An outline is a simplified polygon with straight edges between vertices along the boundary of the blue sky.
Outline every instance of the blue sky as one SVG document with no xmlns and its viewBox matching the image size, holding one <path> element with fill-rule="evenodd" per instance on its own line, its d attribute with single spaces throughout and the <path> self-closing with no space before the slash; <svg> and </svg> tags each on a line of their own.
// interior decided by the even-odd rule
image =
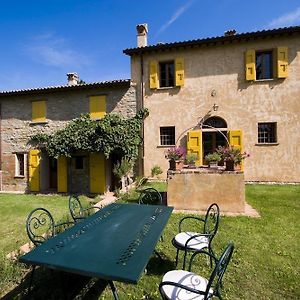
<svg viewBox="0 0 300 300">
<path fill-rule="evenodd" d="M 142 23 L 148 23 L 149 32 L 148 39 L 148 44 L 155 44 L 159 42 L 170 42 L 218 36 L 223 35 L 227 29 L 236 29 L 238 33 L 289 26 L 300 25 L 300 0 L 287 0 L 283 1 L 275 0 L 246 1 L 242 0 L 168 0 L 162 1 L 152 0 L 147 1 L 125 0 L 18 0 L 10 1 L 0 0 L 0 90 L 9 90 L 66 84 L 66 72 L 77 72 L 82 80 L 89 82 L 118 79 L 130 78 L 130 58 L 122 53 L 123 49 L 136 47 L 136 25 Z"/>
</svg>

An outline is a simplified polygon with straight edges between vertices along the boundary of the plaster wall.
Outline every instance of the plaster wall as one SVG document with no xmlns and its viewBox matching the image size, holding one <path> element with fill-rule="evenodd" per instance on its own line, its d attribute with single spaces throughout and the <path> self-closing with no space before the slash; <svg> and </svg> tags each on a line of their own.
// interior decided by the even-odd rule
<svg viewBox="0 0 300 300">
<path fill-rule="evenodd" d="M 214 46 L 208 46 L 171 50 L 163 52 L 155 51 L 143 55 L 144 76 L 142 81 L 140 73 L 140 56 L 132 56 L 132 80 L 137 84 L 137 102 L 142 103 L 141 90 L 144 89 L 144 106 L 148 108 L 150 112 L 144 123 L 144 152 L 145 174 L 149 175 L 153 166 L 160 165 L 166 174 L 169 164 L 163 155 L 168 147 L 160 146 L 159 135 L 160 126 L 175 126 L 176 136 L 179 144 L 186 145 L 186 130 L 195 127 L 199 121 L 212 107 L 215 102 L 219 107 L 218 112 L 213 112 L 211 116 L 219 116 L 227 122 L 228 130 L 242 130 L 244 138 L 244 150 L 250 153 L 250 158 L 246 159 L 244 164 L 245 180 L 252 181 L 300 182 L 300 166 L 296 159 L 300 154 L 300 136 L 299 132 L 300 124 L 300 40 L 298 35 L 286 37 L 260 39 Z M 275 49 L 281 46 L 288 47 L 289 76 L 285 79 L 276 79 L 247 82 L 245 78 L 245 68 L 244 57 L 246 49 L 266 50 Z M 164 88 L 149 90 L 149 64 L 150 60 L 164 61 L 173 60 L 178 57 L 184 58 L 185 83 L 183 87 Z M 278 143 L 270 145 L 258 145 L 258 122 L 277 122 L 277 139 Z M 213 97 L 212 91 L 216 91 Z"/>
<path fill-rule="evenodd" d="M 168 197 L 167 202 L 169 206 L 173 206 L 175 210 L 206 211 L 209 206 L 213 203 L 217 203 L 219 205 L 221 212 L 238 213 L 245 213 L 245 191 L 244 174 L 240 172 L 213 172 L 209 173 L 193 172 L 175 172 L 169 176 L 167 193 Z"/>
</svg>

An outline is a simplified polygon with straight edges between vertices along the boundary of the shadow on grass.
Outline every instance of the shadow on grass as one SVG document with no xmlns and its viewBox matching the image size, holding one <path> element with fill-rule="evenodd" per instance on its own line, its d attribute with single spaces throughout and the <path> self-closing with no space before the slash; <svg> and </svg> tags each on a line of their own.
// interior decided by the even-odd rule
<svg viewBox="0 0 300 300">
<path fill-rule="evenodd" d="M 107 282 L 75 274 L 66 273 L 43 268 L 37 268 L 35 271 L 33 280 L 30 292 L 28 294 L 31 272 L 27 273 L 20 284 L 1 298 L 1 300 L 9 300 L 13 299 L 18 300 L 35 300 L 39 299 L 58 300 L 62 299 L 67 300 L 75 299 L 90 300 L 98 299 L 107 286 Z"/>
<path fill-rule="evenodd" d="M 154 255 L 156 256 L 153 255 L 149 261 L 146 269 L 146 273 L 150 275 L 158 275 L 162 276 L 163 275 L 167 272 L 175 269 L 175 265 L 174 261 L 169 260 L 169 259 L 164 257 L 162 253 L 159 254 L 162 255 L 163 260 L 161 260 L 158 256 Z"/>
</svg>

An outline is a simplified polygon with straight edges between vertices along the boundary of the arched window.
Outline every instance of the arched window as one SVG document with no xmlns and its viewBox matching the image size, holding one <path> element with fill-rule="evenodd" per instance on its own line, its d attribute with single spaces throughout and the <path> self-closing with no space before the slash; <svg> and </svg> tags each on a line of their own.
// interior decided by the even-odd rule
<svg viewBox="0 0 300 300">
<path fill-rule="evenodd" d="M 205 128 L 205 124 L 208 128 L 227 128 L 227 124 L 225 120 L 220 117 L 212 117 L 208 118 L 203 124 L 204 129 Z"/>
</svg>

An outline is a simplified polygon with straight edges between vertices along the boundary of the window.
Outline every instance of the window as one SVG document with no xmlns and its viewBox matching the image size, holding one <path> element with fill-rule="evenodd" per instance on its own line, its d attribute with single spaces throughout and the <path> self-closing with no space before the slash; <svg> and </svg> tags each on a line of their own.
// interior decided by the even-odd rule
<svg viewBox="0 0 300 300">
<path fill-rule="evenodd" d="M 175 127 L 173 126 L 169 126 L 171 127 L 160 127 L 160 145 L 175 145 Z"/>
<path fill-rule="evenodd" d="M 24 177 L 25 175 L 25 154 L 23 153 L 16 153 L 15 156 L 15 176 L 18 177 Z"/>
<path fill-rule="evenodd" d="M 149 85 L 150 89 L 155 89 L 169 87 L 180 87 L 184 86 L 184 58 L 179 57 L 174 60 L 165 62 L 159 62 L 155 60 L 149 62 Z"/>
<path fill-rule="evenodd" d="M 90 117 L 93 119 L 100 119 L 104 117 L 106 113 L 106 96 L 92 96 L 90 97 L 89 98 L 89 103 Z"/>
<path fill-rule="evenodd" d="M 75 157 L 75 169 L 78 170 L 82 170 L 84 168 L 83 161 L 84 161 L 82 156 L 77 156 L 79 157 Z"/>
<path fill-rule="evenodd" d="M 258 143 L 277 143 L 277 123 L 273 123 L 269 122 L 271 123 L 258 123 Z"/>
<path fill-rule="evenodd" d="M 33 102 L 32 103 L 32 122 L 45 122 L 46 120 L 46 102 L 44 101 L 35 101 Z"/>
<path fill-rule="evenodd" d="M 248 49 L 245 53 L 245 60 L 246 80 L 248 81 L 263 80 L 277 78 L 288 78 L 288 47 L 277 47 L 279 48 L 268 50 L 260 50 Z"/>
<path fill-rule="evenodd" d="M 170 62 L 163 62 L 159 63 L 159 77 L 160 87 L 174 87 L 175 83 L 175 76 L 174 72 L 175 70 L 174 65 L 174 61 Z"/>
<path fill-rule="evenodd" d="M 273 56 L 272 51 L 263 51 L 259 52 L 256 52 L 256 80 L 266 79 L 270 79 L 273 78 Z"/>
</svg>

